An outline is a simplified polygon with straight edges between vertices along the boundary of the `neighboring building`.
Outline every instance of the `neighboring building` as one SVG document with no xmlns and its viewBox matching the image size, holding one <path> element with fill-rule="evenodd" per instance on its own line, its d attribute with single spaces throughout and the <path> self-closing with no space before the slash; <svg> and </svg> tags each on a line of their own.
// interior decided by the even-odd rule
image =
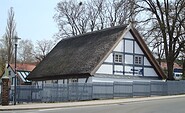
<svg viewBox="0 0 185 113">
<path fill-rule="evenodd" d="M 182 73 L 183 69 L 182 66 L 181 66 L 176 63 L 175 62 L 173 67 L 174 69 L 173 73 L 174 75 L 174 79 L 179 80 L 183 79 L 182 78 L 183 72 Z M 161 62 L 161 66 L 164 71 L 168 70 L 167 69 L 167 63 L 165 62 Z"/>
<path fill-rule="evenodd" d="M 141 36 L 136 29 L 127 24 L 122 26 L 118 26 L 101 30 L 80 35 L 68 38 L 61 40 L 45 58 L 38 65 L 29 75 L 27 79 L 35 81 L 44 81 L 51 80 L 57 83 L 84 82 L 111 82 L 118 81 L 122 82 L 127 81 L 144 80 L 148 81 L 155 80 L 159 80 L 166 79 L 166 75 L 165 75 L 148 48 Z"/>
<path fill-rule="evenodd" d="M 162 69 L 167 70 L 167 63 L 165 62 L 161 62 L 161 65 Z M 182 66 L 181 66 L 176 63 L 174 63 L 174 67 L 173 65 L 174 69 L 182 69 Z"/>
<path fill-rule="evenodd" d="M 18 64 L 20 63 L 16 64 L 17 72 L 17 85 L 24 85 L 31 84 L 31 81 L 27 80 L 26 78 L 30 72 L 31 71 L 35 68 L 35 65 L 31 64 Z M 9 64 L 7 67 L 7 72 L 10 80 L 10 84 L 13 85 L 14 85 L 15 79 L 15 65 L 13 64 Z M 2 77 L 5 76 L 5 71 L 2 76 Z"/>
</svg>

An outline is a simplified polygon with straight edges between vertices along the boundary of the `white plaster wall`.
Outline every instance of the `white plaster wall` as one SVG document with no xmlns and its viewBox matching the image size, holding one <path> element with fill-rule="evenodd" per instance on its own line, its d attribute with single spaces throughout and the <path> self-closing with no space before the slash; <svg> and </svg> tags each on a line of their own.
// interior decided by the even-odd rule
<svg viewBox="0 0 185 113">
<path fill-rule="evenodd" d="M 152 68 L 144 68 L 144 75 L 147 76 L 156 76 L 157 77 L 158 76 L 154 69 Z"/>
<path fill-rule="evenodd" d="M 133 55 L 125 55 L 125 64 L 133 64 Z"/>
<path fill-rule="evenodd" d="M 143 67 L 135 67 L 135 70 L 139 70 L 134 72 L 136 73 L 133 75 L 140 76 L 144 76 L 140 73 L 138 72 L 143 69 L 141 68 Z"/>
<path fill-rule="evenodd" d="M 108 82 L 113 83 L 115 81 L 113 79 L 107 78 L 103 78 L 93 77 L 92 80 L 92 82 Z"/>
<path fill-rule="evenodd" d="M 141 80 L 143 79 L 139 80 L 127 79 L 113 78 L 103 78 L 93 77 L 92 80 L 92 82 L 106 82 L 110 83 L 117 82 L 128 82 L 139 81 L 143 81 L 147 82 L 152 81 L 162 81 L 160 80 L 151 80 L 153 79 L 149 80 Z"/>
<path fill-rule="evenodd" d="M 78 83 L 85 83 L 86 82 L 86 78 L 79 78 L 78 81 Z M 92 77 L 89 77 L 87 81 L 87 83 L 92 83 Z"/>
<path fill-rule="evenodd" d="M 47 80 L 46 79 L 45 84 L 51 84 L 52 82 L 52 80 Z"/>
<path fill-rule="evenodd" d="M 121 40 L 114 50 L 114 51 L 123 52 L 123 40 Z"/>
<path fill-rule="evenodd" d="M 141 67 L 133 67 L 137 70 L 141 70 L 143 68 Z"/>
<path fill-rule="evenodd" d="M 63 84 L 63 79 L 59 80 L 58 79 L 58 84 Z"/>
<path fill-rule="evenodd" d="M 32 81 L 32 84 L 36 84 L 41 87 L 42 85 L 42 81 Z"/>
<path fill-rule="evenodd" d="M 112 66 L 113 65 L 103 64 L 102 64 L 99 69 L 98 69 L 96 73 L 108 74 L 112 74 L 113 71 Z"/>
<path fill-rule="evenodd" d="M 115 71 L 115 74 L 118 75 L 123 75 L 122 71 L 123 73 L 123 66 L 121 65 L 115 65 L 114 69 L 115 67 Z M 120 71 L 118 72 L 116 72 L 116 71 Z"/>
<path fill-rule="evenodd" d="M 133 41 L 129 40 L 125 40 L 125 52 L 129 53 L 133 53 Z"/>
<path fill-rule="evenodd" d="M 135 42 L 135 53 L 138 54 L 144 54 L 140 48 L 136 41 Z"/>
<path fill-rule="evenodd" d="M 113 54 L 111 53 L 104 62 L 107 62 L 112 63 L 113 61 Z"/>
<path fill-rule="evenodd" d="M 67 80 L 68 81 L 67 79 L 64 79 L 64 83 L 63 83 L 63 79 L 59 79 L 58 81 L 58 85 L 59 84 L 68 84 Z M 85 83 L 86 82 L 86 78 L 78 78 L 78 83 Z M 52 80 L 48 80 L 43 82 L 45 84 L 54 84 L 56 83 L 52 83 Z M 89 77 L 87 81 L 87 83 L 91 83 L 92 81 L 92 77 Z M 42 81 L 38 81 L 38 85 L 41 86 L 42 86 Z M 71 84 L 71 80 L 69 78 L 69 84 L 70 82 Z"/>
<path fill-rule="evenodd" d="M 63 79 L 59 80 L 58 79 L 58 84 L 64 84 L 62 83 L 67 84 L 67 78 L 66 80 L 65 78 L 63 83 Z"/>
<path fill-rule="evenodd" d="M 133 75 L 133 74 L 131 70 L 132 69 L 134 68 L 131 66 L 125 66 L 125 75 Z"/>
<path fill-rule="evenodd" d="M 67 79 L 66 80 L 65 78 L 64 83 L 67 84 Z"/>
<path fill-rule="evenodd" d="M 10 82 L 11 82 L 11 85 L 14 85 L 14 80 L 15 74 L 13 70 L 9 67 L 8 66 L 8 70 L 7 70 Z M 11 73 L 11 75 L 9 75 L 9 70 Z M 5 73 L 2 75 L 5 76 Z M 13 78 L 13 79 L 12 80 L 12 78 Z"/>
<path fill-rule="evenodd" d="M 126 33 L 124 37 L 126 38 L 133 39 L 134 39 L 131 33 L 130 32 L 130 31 Z"/>
<path fill-rule="evenodd" d="M 78 83 L 85 83 L 86 82 L 86 78 L 78 78 Z M 90 77 L 87 79 L 87 83 L 91 83 L 92 81 L 92 77 Z M 66 81 L 65 84 L 67 84 L 67 79 L 64 80 Z M 71 83 L 71 80 L 69 80 L 69 83 Z"/>
<path fill-rule="evenodd" d="M 127 32 L 125 36 L 124 37 L 124 38 L 129 39 L 133 39 L 133 40 L 121 40 L 114 50 L 112 51 L 123 52 L 130 53 L 132 54 L 134 52 L 135 54 L 139 54 L 144 55 L 143 51 L 140 48 L 136 41 L 132 41 L 134 40 L 133 36 L 132 35 L 130 32 Z M 132 77 L 133 73 L 131 73 L 134 71 L 130 69 L 133 69 L 133 66 L 125 66 L 123 69 L 123 66 L 119 65 L 115 65 L 114 70 L 115 71 L 120 71 L 119 73 L 115 72 L 116 75 L 122 75 L 124 74 L 120 72 L 123 71 L 121 72 L 125 71 L 126 72 L 125 75 L 131 75 Z M 113 69 L 112 65 L 108 64 L 102 64 L 99 69 L 98 69 L 96 73 L 103 74 L 113 74 Z M 132 55 L 128 55 L 126 53 L 124 57 L 123 55 L 123 62 L 126 64 L 133 64 L 133 60 L 134 56 Z M 157 75 L 153 68 L 145 68 L 144 71 L 144 76 L 157 76 Z M 112 63 L 113 63 L 113 53 L 112 53 L 106 58 L 105 62 Z M 147 66 L 151 66 L 151 64 L 150 63 L 146 57 L 144 57 L 144 65 Z M 136 67 L 134 68 L 140 70 L 143 68 L 141 67 Z M 135 75 L 142 76 L 141 74 L 135 74 L 134 77 Z M 122 49 L 126 48 L 125 49 L 125 50 Z M 125 43 L 123 42 L 125 41 Z M 134 42 L 135 44 L 133 44 Z M 134 45 L 134 47 L 132 46 Z M 133 51 L 134 49 L 135 51 Z M 126 45 L 123 45 L 124 44 Z"/>
<path fill-rule="evenodd" d="M 150 62 L 148 60 L 145 56 L 144 58 L 144 65 L 151 66 Z"/>
</svg>

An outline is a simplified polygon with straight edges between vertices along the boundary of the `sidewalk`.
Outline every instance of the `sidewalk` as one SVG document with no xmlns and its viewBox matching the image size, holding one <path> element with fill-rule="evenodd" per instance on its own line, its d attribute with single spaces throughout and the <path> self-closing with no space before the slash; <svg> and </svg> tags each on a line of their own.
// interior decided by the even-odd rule
<svg viewBox="0 0 185 113">
<path fill-rule="evenodd" d="M 142 101 L 148 101 L 152 100 L 165 99 L 181 97 L 185 97 L 185 95 L 175 95 L 171 96 L 161 96 L 151 97 L 135 98 L 130 98 L 118 99 L 102 100 L 83 101 L 77 102 L 69 102 L 53 103 L 35 103 L 21 104 L 5 106 L 1 106 L 0 109 L 0 111 L 4 111 L 17 110 L 25 110 L 42 109 L 46 109 L 59 108 L 74 107 L 85 106 L 102 105 L 114 104 L 125 103 L 135 102 Z"/>
</svg>

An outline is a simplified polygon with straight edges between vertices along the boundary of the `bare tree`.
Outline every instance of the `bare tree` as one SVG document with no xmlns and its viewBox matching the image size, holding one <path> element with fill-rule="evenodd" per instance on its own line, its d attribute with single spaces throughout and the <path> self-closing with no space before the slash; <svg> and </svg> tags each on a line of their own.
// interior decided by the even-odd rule
<svg viewBox="0 0 185 113">
<path fill-rule="evenodd" d="M 183 76 L 185 76 L 185 57 L 183 59 Z M 184 54 L 183 52 L 184 56 L 185 56 L 185 48 L 184 50 Z"/>
<path fill-rule="evenodd" d="M 134 9 L 134 4 L 135 0 L 119 0 L 121 1 L 117 0 L 108 0 L 106 4 L 106 8 L 108 15 L 107 17 L 109 21 L 108 23 L 109 23 L 111 27 L 113 26 L 125 24 L 127 23 L 127 25 L 129 21 L 134 21 L 134 13 L 133 15 Z"/>
<path fill-rule="evenodd" d="M 18 55 L 18 59 L 23 63 L 30 63 L 34 62 L 34 55 L 33 57 L 34 53 L 33 55 L 34 51 L 34 47 L 31 40 L 21 40 L 19 43 Z"/>
<path fill-rule="evenodd" d="M 92 0 L 81 2 L 80 3 L 76 1 L 70 0 L 68 1 L 62 1 L 58 3 L 56 9 L 57 13 L 55 14 L 54 18 L 58 25 L 59 29 L 59 31 L 56 36 L 58 38 L 64 38 L 81 34 L 91 31 L 99 30 L 105 28 L 113 26 L 120 25 L 127 23 L 132 20 L 134 20 L 134 18 L 137 13 L 138 12 L 134 12 L 135 8 L 135 4 L 134 4 L 136 0 L 134 0 L 134 2 L 130 0 Z M 132 15 L 132 19 L 128 19 L 131 17 Z M 131 8 L 132 10 L 129 9 Z"/>
<path fill-rule="evenodd" d="M 2 74 L 3 75 L 4 70 L 7 59 L 5 52 L 5 50 L 6 49 L 2 48 L 0 50 L 0 78 Z"/>
<path fill-rule="evenodd" d="M 93 31 L 97 29 L 102 29 L 104 28 L 104 24 L 106 21 L 107 20 L 102 17 L 105 17 L 105 10 L 104 10 L 105 8 L 104 3 L 105 5 L 105 0 L 98 0 L 94 1 L 96 0 L 91 0 L 91 1 L 87 3 L 87 14 L 89 15 L 89 19 L 88 22 L 89 20 L 89 25 L 90 31 Z"/>
<path fill-rule="evenodd" d="M 50 40 L 44 40 L 46 39 L 38 41 L 37 42 L 35 49 L 35 52 L 34 52 L 36 60 L 40 62 L 41 61 L 42 61 L 51 50 L 53 47 L 53 42 Z"/>
<path fill-rule="evenodd" d="M 77 1 L 69 0 L 71 1 L 63 1 L 58 3 L 56 9 L 57 13 L 54 17 L 58 25 L 60 31 L 60 35 L 62 35 L 65 39 L 65 37 L 72 36 L 85 33 L 86 31 L 87 23 L 88 19 L 88 15 L 86 15 L 85 8 L 86 10 L 84 3 L 80 2 L 81 3 L 77 3 Z"/>
<path fill-rule="evenodd" d="M 183 24 L 185 21 L 185 17 L 184 13 L 185 7 L 185 0 L 178 0 L 174 1 L 164 0 L 143 0 L 143 3 L 145 4 L 139 4 L 141 8 L 145 10 L 145 14 L 147 12 L 151 14 L 151 17 L 147 19 L 150 20 L 157 22 L 158 27 L 157 25 L 158 31 L 156 28 L 155 32 L 157 31 L 161 33 L 161 39 L 163 42 L 165 57 L 167 62 L 168 74 L 168 78 L 169 80 L 173 80 L 173 68 L 174 62 L 178 56 L 181 50 L 184 45 L 185 41 L 183 39 L 184 33 Z"/>
<path fill-rule="evenodd" d="M 0 71 L 1 75 L 4 70 L 5 64 L 5 63 L 9 63 L 13 62 L 14 55 L 12 54 L 14 54 L 13 49 L 14 48 L 13 45 L 13 40 L 12 40 L 16 35 L 16 26 L 14 18 L 14 12 L 12 6 L 8 12 L 8 17 L 7 22 L 6 31 L 4 35 L 1 40 L 0 47 Z"/>
<path fill-rule="evenodd" d="M 185 44 L 183 49 L 180 57 L 181 57 L 181 61 L 183 69 L 182 71 L 183 75 L 183 78 L 185 78 Z"/>
<path fill-rule="evenodd" d="M 156 58 L 160 66 L 161 64 L 161 63 L 164 58 L 164 46 L 163 42 L 160 37 L 156 37 L 158 36 L 154 37 L 154 40 L 156 41 L 152 41 L 152 45 L 150 44 L 148 45 L 152 46 L 152 51 L 154 54 L 154 56 L 155 54 L 157 58 Z"/>
<path fill-rule="evenodd" d="M 3 38 L 3 45 L 6 52 L 6 56 L 8 57 L 7 60 L 8 63 L 11 63 L 13 60 L 13 47 L 14 49 L 13 44 L 13 39 L 16 35 L 17 34 L 16 31 L 16 24 L 14 18 L 14 12 L 12 7 L 11 7 L 8 13 L 8 17 L 7 22 L 6 32 Z"/>
</svg>

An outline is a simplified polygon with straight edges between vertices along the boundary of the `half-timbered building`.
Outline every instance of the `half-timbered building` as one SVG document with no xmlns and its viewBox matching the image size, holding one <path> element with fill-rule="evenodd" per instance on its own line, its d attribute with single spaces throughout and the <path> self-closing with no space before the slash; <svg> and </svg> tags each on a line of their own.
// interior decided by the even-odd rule
<svg viewBox="0 0 185 113">
<path fill-rule="evenodd" d="M 125 25 L 121 26 L 118 26 L 105 29 L 76 36 L 64 39 L 60 41 L 46 57 L 30 74 L 27 79 L 35 81 L 44 81 L 51 80 L 57 83 L 84 82 L 109 82 L 122 81 L 122 82 L 126 81 L 145 80 L 149 81 L 154 80 L 159 80 L 166 79 L 166 75 L 165 75 L 148 48 L 138 31 L 130 25 Z"/>
</svg>

